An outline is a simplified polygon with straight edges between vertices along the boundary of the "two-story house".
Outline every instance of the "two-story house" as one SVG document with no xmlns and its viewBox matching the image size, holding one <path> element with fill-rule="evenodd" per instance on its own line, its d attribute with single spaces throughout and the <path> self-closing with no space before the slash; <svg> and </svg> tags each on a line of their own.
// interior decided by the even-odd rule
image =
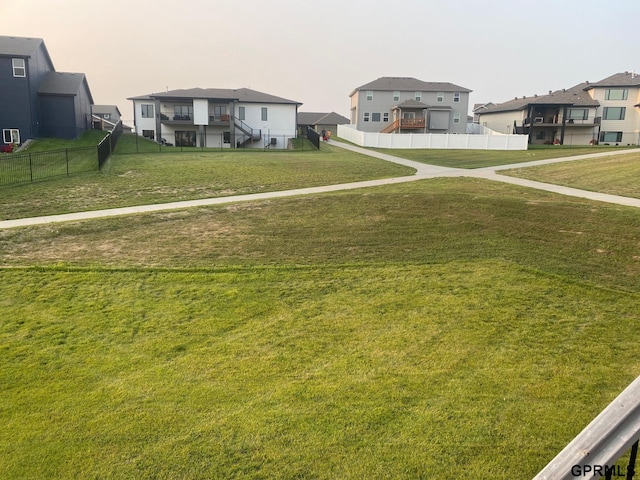
<svg viewBox="0 0 640 480">
<path fill-rule="evenodd" d="M 600 121 L 598 101 L 593 99 L 585 90 L 586 82 L 567 89 L 563 89 L 543 95 L 538 95 L 518 97 L 506 102 L 491 105 L 486 108 L 477 111 L 478 122 L 492 130 L 500 133 L 529 134 L 529 144 L 562 144 L 566 143 L 577 144 L 588 144 L 597 142 L 597 133 Z"/>
<path fill-rule="evenodd" d="M 632 72 L 624 72 L 615 74 L 598 82 L 588 84 L 585 88 L 592 98 L 600 104 L 600 113 L 601 121 L 599 126 L 598 139 L 600 143 L 619 144 L 640 144 L 640 75 Z"/>
<path fill-rule="evenodd" d="M 519 97 L 503 103 L 491 105 L 477 111 L 478 122 L 497 132 L 506 133 L 528 134 L 530 144 L 579 144 L 583 145 L 598 143 L 621 144 L 638 144 L 640 140 L 640 76 L 626 72 L 615 74 L 597 83 L 583 82 L 571 88 L 528 97 Z"/>
<path fill-rule="evenodd" d="M 426 82 L 410 77 L 382 77 L 354 89 L 349 96 L 351 100 L 351 124 L 356 126 L 357 130 L 368 132 L 397 133 L 466 133 L 466 129 L 470 90 L 450 83 L 442 82 Z"/>
<path fill-rule="evenodd" d="M 81 73 L 72 73 L 56 72 L 52 60 L 42 39 L 5 36 L 0 36 L 0 125 L 3 143 L 21 143 L 30 138 L 45 137 L 75 138 L 91 127 L 91 107 L 93 100 L 85 75 Z"/>
<path fill-rule="evenodd" d="M 179 146 L 218 148 L 287 148 L 289 139 L 296 138 L 297 110 L 301 103 L 245 88 L 236 89 L 192 88 L 193 89 L 176 90 L 129 98 L 133 101 L 135 133 L 159 142 Z"/>
</svg>

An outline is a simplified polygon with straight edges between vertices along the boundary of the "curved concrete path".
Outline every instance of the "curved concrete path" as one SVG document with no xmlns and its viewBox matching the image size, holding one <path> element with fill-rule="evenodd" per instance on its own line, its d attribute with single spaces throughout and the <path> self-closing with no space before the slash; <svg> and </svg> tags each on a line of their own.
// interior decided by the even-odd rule
<svg viewBox="0 0 640 480">
<path fill-rule="evenodd" d="M 5 229 L 43 224 L 82 220 L 163 211 L 193 207 L 216 205 L 330 192 L 401 183 L 439 177 L 471 177 L 503 182 L 561 194 L 628 206 L 640 207 L 640 199 L 606 194 L 500 175 L 498 171 L 503 170 L 622 154 L 630 152 L 624 150 L 529 162 L 476 169 L 465 169 L 436 166 L 410 160 L 332 140 L 331 145 L 416 169 L 415 175 L 366 181 L 271 192 L 165 203 L 161 204 L 135 206 L 28 218 L 0 221 L 0 229 Z"/>
</svg>

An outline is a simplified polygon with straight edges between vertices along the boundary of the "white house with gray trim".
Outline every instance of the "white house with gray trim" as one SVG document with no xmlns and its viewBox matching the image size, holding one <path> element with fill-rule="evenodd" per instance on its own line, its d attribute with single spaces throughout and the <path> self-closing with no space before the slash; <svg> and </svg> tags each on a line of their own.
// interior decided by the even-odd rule
<svg viewBox="0 0 640 480">
<path fill-rule="evenodd" d="M 178 146 L 212 148 L 274 148 L 283 149 L 288 147 L 289 140 L 296 137 L 297 111 L 301 103 L 246 88 L 235 89 L 199 88 L 176 90 L 129 98 L 133 101 L 135 133 L 155 141 Z"/>
<path fill-rule="evenodd" d="M 349 96 L 351 100 L 351 125 L 355 125 L 357 130 L 365 132 L 396 133 L 466 133 L 467 116 L 469 109 L 469 95 L 472 90 L 447 82 L 427 82 L 410 77 L 382 77 L 354 89 Z"/>
</svg>

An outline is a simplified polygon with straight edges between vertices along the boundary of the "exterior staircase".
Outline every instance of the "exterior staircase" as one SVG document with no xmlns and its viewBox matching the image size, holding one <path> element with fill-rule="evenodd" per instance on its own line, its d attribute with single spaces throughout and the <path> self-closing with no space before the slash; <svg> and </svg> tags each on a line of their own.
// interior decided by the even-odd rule
<svg viewBox="0 0 640 480">
<path fill-rule="evenodd" d="M 234 117 L 233 119 L 235 128 L 242 133 L 242 137 L 238 144 L 242 147 L 246 146 L 248 144 L 261 139 L 262 138 L 262 134 L 260 129 L 254 129 L 242 121 Z"/>
</svg>

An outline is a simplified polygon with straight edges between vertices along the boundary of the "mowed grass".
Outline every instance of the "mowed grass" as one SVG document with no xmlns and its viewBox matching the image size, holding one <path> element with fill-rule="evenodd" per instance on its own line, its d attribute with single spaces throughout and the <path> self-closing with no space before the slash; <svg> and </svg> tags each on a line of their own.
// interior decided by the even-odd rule
<svg viewBox="0 0 640 480">
<path fill-rule="evenodd" d="M 639 374 L 640 247 L 636 230 L 640 211 L 476 179 L 436 179 L 361 190 L 0 231 L 0 376 L 1 394 L 0 478 L 430 478 L 444 474 L 453 478 L 531 478 Z"/>
<path fill-rule="evenodd" d="M 434 165 L 457 168 L 465 168 L 470 169 L 524 162 L 582 155 L 603 152 L 620 150 L 626 147 L 592 146 L 531 146 L 525 151 L 458 150 L 424 149 L 374 149 L 374 150 L 412 160 Z M 630 151 L 636 149 L 632 147 Z"/>
<path fill-rule="evenodd" d="M 70 269 L 16 269 L 2 272 L 1 368 L 3 429 L 0 434 L 0 473 L 7 478 L 423 478 L 445 471 L 455 478 L 530 478 L 552 457 L 631 380 L 640 367 L 637 352 L 638 329 L 637 295 L 579 284 L 500 261 L 415 265 L 276 267 L 206 271 Z"/>
<path fill-rule="evenodd" d="M 322 150 L 298 152 L 278 151 L 214 151 L 182 153 L 172 151 L 161 153 L 137 154 L 114 154 L 104 167 L 103 171 L 52 179 L 36 183 L 0 187 L 0 219 L 8 219 L 110 208 L 274 191 L 392 177 L 414 174 L 413 169 L 329 146 L 324 144 Z"/>
<path fill-rule="evenodd" d="M 505 170 L 501 172 L 508 175 L 549 183 L 559 184 L 576 188 L 629 197 L 640 198 L 640 152 L 636 151 L 627 155 L 619 155 L 612 157 L 575 161 L 550 165 L 529 167 L 519 169 Z"/>
</svg>

